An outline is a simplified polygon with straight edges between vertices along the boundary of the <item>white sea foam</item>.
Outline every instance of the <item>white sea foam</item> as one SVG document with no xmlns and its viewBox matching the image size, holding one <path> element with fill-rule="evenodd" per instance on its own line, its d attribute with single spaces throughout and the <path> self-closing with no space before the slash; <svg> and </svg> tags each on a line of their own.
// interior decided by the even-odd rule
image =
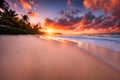
<svg viewBox="0 0 120 80">
<path fill-rule="evenodd" d="M 79 41 L 82 42 L 80 41 L 85 42 L 91 44 L 92 44 L 102 47 L 117 51 L 119 51 L 120 53 L 120 38 L 118 37 L 114 37 L 113 35 L 111 36 L 101 36 L 103 37 L 92 35 L 94 36 L 84 35 L 60 35 L 62 36 L 57 36 L 57 38 L 63 38 L 69 40 L 73 40 L 79 42 Z"/>
</svg>

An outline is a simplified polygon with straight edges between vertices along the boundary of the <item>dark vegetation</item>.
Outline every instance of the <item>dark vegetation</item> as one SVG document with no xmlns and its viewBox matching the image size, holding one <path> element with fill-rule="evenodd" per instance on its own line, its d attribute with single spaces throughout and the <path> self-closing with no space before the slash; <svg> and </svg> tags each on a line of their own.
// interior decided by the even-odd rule
<svg viewBox="0 0 120 80">
<path fill-rule="evenodd" d="M 17 13 L 15 13 L 17 12 L 11 9 L 9 9 L 9 4 L 4 0 L 0 0 L 0 34 L 44 34 L 44 33 L 40 31 L 41 27 L 42 26 L 35 24 L 37 25 L 32 25 L 29 21 L 29 17 L 26 15 L 22 15 L 22 18 L 19 18 Z"/>
<path fill-rule="evenodd" d="M 35 34 L 30 31 L 19 28 L 13 27 L 0 27 L 0 34 Z"/>
</svg>

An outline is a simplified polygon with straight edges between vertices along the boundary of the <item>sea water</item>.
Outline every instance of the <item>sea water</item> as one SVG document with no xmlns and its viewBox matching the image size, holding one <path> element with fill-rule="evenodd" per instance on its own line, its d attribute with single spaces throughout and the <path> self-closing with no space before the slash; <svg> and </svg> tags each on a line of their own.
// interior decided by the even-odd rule
<svg viewBox="0 0 120 80">
<path fill-rule="evenodd" d="M 88 34 L 80 35 L 82 34 L 70 35 L 60 35 L 56 37 L 59 38 L 73 41 L 82 42 L 89 43 L 90 44 L 94 44 L 94 45 L 106 48 L 113 50 L 118 51 L 120 52 L 120 33 L 106 33 L 102 34 Z"/>
</svg>

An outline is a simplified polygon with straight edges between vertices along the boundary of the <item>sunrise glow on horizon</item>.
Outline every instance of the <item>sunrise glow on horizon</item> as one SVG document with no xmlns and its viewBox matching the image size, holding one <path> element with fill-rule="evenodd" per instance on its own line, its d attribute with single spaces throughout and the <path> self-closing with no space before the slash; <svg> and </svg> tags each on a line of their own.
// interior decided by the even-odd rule
<svg viewBox="0 0 120 80">
<path fill-rule="evenodd" d="M 47 32 L 45 33 L 51 34 L 55 33 L 55 30 L 51 28 L 49 28 L 43 31 Z"/>
</svg>

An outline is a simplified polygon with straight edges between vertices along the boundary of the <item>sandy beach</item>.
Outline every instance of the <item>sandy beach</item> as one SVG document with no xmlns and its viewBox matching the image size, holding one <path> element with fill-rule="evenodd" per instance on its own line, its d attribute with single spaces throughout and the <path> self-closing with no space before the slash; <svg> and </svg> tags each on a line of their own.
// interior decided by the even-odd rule
<svg viewBox="0 0 120 80">
<path fill-rule="evenodd" d="M 48 39 L 40 39 L 39 37 L 32 35 L 27 35 L 25 36 L 21 35 L 15 36 L 5 35 L 0 35 L 0 80 L 120 80 L 120 71 L 102 61 L 94 56 L 90 55 L 89 52 L 81 48 L 77 47 L 75 43 L 65 42 L 60 42 Z"/>
</svg>

